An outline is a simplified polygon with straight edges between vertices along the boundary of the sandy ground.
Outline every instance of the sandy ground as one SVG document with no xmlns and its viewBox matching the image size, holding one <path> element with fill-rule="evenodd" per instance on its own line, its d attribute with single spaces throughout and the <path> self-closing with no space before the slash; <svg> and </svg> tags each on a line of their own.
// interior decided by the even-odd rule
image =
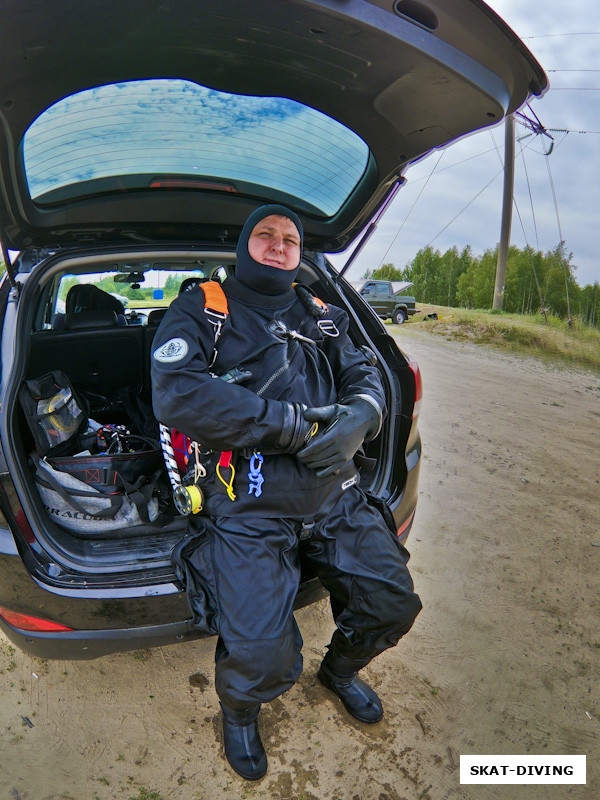
<svg viewBox="0 0 600 800">
<path fill-rule="evenodd" d="M 270 757 L 269 774 L 257 784 L 248 784 L 231 772 L 224 762 L 212 676 L 213 641 L 107 657 L 91 662 L 43 662 L 13 651 L 0 637 L 0 800 L 232 800 L 236 798 L 275 798 L 283 800 L 471 800 L 594 799 L 600 797 L 600 596 L 599 463 L 600 379 L 592 374 L 544 366 L 534 360 L 510 357 L 471 345 L 441 340 L 408 325 L 398 330 L 400 344 L 421 363 L 426 396 L 421 417 L 424 454 L 417 519 L 409 541 L 412 571 L 425 608 L 407 639 L 364 671 L 385 701 L 386 717 L 377 727 L 356 724 L 317 682 L 314 673 L 333 628 L 325 601 L 297 615 L 305 641 L 305 672 L 295 688 L 263 710 L 263 738 Z M 466 754 L 587 754 L 588 786 L 460 786 L 459 755 Z"/>
</svg>

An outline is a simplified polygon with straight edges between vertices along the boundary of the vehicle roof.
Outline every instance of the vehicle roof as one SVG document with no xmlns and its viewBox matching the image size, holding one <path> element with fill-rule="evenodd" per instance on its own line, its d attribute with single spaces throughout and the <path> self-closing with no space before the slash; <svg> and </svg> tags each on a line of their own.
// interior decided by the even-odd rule
<svg viewBox="0 0 600 800">
<path fill-rule="evenodd" d="M 362 288 L 368 283 L 374 283 L 391 284 L 394 293 L 398 293 L 404 291 L 415 284 L 411 281 L 391 281 L 380 279 L 370 278 L 366 278 L 359 281 L 351 281 L 351 284 L 356 288 Z"/>
<path fill-rule="evenodd" d="M 65 97 L 97 87 L 134 81 L 176 79 L 229 95 L 292 101 L 329 118 L 355 134 L 367 147 L 344 196 L 326 207 L 315 208 L 293 188 L 284 199 L 303 216 L 306 246 L 332 252 L 345 249 L 389 196 L 410 163 L 457 138 L 498 121 L 548 86 L 543 70 L 512 31 L 480 0 L 436 0 L 432 2 L 365 0 L 342 3 L 331 0 L 189 0 L 167 3 L 162 0 L 55 0 L 51 3 L 24 0 L 4 6 L 0 19 L 0 236 L 4 247 L 55 246 L 92 236 L 110 240 L 133 236 L 234 242 L 248 213 L 263 202 L 282 198 L 274 186 L 223 180 L 223 185 L 205 178 L 194 185 L 167 181 L 158 163 L 159 182 L 142 186 L 128 180 L 91 188 L 89 194 L 58 194 L 45 203 L 31 193 L 24 167 L 23 136 L 40 114 Z"/>
</svg>

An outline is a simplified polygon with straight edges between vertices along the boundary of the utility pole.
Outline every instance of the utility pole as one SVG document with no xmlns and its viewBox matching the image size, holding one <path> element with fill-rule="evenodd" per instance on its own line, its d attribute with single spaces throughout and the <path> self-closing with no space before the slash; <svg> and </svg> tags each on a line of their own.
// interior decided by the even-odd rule
<svg viewBox="0 0 600 800">
<path fill-rule="evenodd" d="M 502 309 L 504 296 L 507 263 L 507 259 L 511 228 L 514 184 L 514 160 L 515 144 L 514 123 L 512 114 L 505 117 L 505 151 L 503 203 L 501 229 L 501 236 L 499 246 L 493 302 L 493 309 Z"/>
</svg>

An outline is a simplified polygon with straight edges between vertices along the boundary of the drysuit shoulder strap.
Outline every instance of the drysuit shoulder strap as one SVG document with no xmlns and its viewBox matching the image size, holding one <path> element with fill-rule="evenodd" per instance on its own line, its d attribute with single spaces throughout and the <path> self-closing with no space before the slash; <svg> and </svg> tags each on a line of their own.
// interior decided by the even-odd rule
<svg viewBox="0 0 600 800">
<path fill-rule="evenodd" d="M 304 285 L 299 283 L 294 283 L 293 285 L 299 300 L 315 319 L 319 319 L 325 316 L 329 310 L 328 306 L 313 293 L 311 289 Z"/>
<path fill-rule="evenodd" d="M 214 329 L 214 337 L 215 345 L 221 334 L 223 324 L 224 324 L 229 314 L 227 299 L 221 284 L 217 281 L 210 280 L 199 285 L 204 294 L 204 311 L 208 318 Z M 213 355 L 212 365 L 216 356 L 216 348 Z"/>
<path fill-rule="evenodd" d="M 227 299 L 221 284 L 217 281 L 211 280 L 200 284 L 202 290 L 204 294 L 204 307 L 207 314 L 212 314 L 217 315 L 223 320 L 228 316 L 228 306 Z"/>
</svg>

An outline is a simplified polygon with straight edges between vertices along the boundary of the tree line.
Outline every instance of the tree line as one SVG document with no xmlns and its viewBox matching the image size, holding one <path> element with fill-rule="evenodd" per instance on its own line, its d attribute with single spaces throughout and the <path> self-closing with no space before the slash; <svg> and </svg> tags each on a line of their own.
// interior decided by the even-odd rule
<svg viewBox="0 0 600 800">
<path fill-rule="evenodd" d="M 512 245 L 508 252 L 503 310 L 512 313 L 542 313 L 566 319 L 578 319 L 584 324 L 600 328 L 600 283 L 579 287 L 574 274 L 575 268 L 563 242 L 545 253 L 529 248 L 522 249 Z M 390 262 L 375 270 L 368 270 L 363 278 L 410 281 L 414 284 L 410 291 L 420 303 L 446 306 L 485 309 L 492 309 L 498 252 L 498 248 L 487 250 L 481 255 L 474 255 L 468 245 L 461 252 L 455 247 L 442 253 L 429 247 L 420 250 L 412 261 L 401 271 Z"/>
</svg>

